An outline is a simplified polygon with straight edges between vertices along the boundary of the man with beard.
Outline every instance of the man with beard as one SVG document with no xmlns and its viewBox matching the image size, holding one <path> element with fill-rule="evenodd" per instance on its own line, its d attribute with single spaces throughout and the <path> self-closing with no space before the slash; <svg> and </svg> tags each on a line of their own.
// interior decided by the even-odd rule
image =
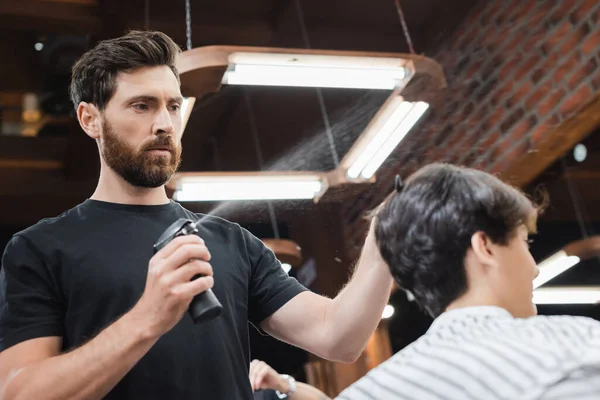
<svg viewBox="0 0 600 400">
<path fill-rule="evenodd" d="M 253 399 L 248 373 L 250 363 L 248 321 L 277 338 L 328 359 L 351 362 L 359 356 L 380 319 L 393 281 L 370 233 L 352 279 L 334 300 L 315 295 L 285 274 L 275 256 L 258 239 L 237 225 L 216 217 L 204 217 L 197 235 L 180 236 L 154 255 L 153 245 L 164 230 L 179 218 L 195 219 L 199 217 L 168 198 L 164 186 L 180 164 L 182 132 L 181 97 L 176 58 L 181 49 L 169 38 L 160 32 L 132 32 L 122 37 L 101 42 L 74 64 L 70 92 L 82 130 L 97 142 L 102 170 L 93 196 L 57 217 L 46 219 L 15 235 L 5 249 L 0 274 L 0 399 L 226 399 Z M 218 318 L 195 325 L 186 311 L 193 297 L 211 288 L 224 307 Z"/>
</svg>

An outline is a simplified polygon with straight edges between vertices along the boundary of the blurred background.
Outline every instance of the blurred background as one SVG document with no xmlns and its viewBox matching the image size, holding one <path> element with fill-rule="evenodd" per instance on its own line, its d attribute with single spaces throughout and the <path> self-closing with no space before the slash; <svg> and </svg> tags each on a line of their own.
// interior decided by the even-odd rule
<svg viewBox="0 0 600 400">
<path fill-rule="evenodd" d="M 192 46 L 232 45 L 423 54 L 441 65 L 448 85 L 445 91 L 378 170 L 375 183 L 349 185 L 326 194 L 317 204 L 310 200 L 225 203 L 187 202 L 183 206 L 198 212 L 213 212 L 245 226 L 260 238 L 290 239 L 301 248 L 301 261 L 288 272 L 317 293 L 334 296 L 350 276 L 366 234 L 365 212 L 377 205 L 391 189 L 394 174 L 405 176 L 428 162 L 445 161 L 479 168 L 495 173 L 532 194 L 542 186 L 550 195 L 550 206 L 539 222 L 539 232 L 531 249 L 536 261 L 541 262 L 565 249 L 576 251 L 580 261 L 545 284 L 545 288 L 577 287 L 600 288 L 600 254 L 595 236 L 600 232 L 600 3 L 595 0 L 552 1 L 536 0 L 329 0 L 207 0 L 191 2 L 190 22 Z M 14 233 L 46 217 L 55 216 L 85 200 L 94 190 L 99 169 L 97 148 L 78 126 L 67 92 L 71 66 L 77 58 L 99 40 L 118 36 L 131 29 L 154 29 L 164 31 L 186 50 L 186 8 L 183 0 L 0 0 L 0 250 Z M 387 93 L 375 90 L 323 89 L 321 99 L 313 88 L 223 86 L 218 92 L 197 101 L 185 130 L 182 171 L 256 171 L 267 165 L 274 170 L 303 170 L 326 171 L 334 169 L 387 97 Z M 362 357 L 354 364 L 328 363 L 252 330 L 252 356 L 335 395 L 379 363 L 423 334 L 432 321 L 401 291 L 395 291 L 386 314 Z M 600 318 L 597 299 L 578 300 L 565 296 L 538 305 L 541 314 L 572 314 Z"/>
</svg>

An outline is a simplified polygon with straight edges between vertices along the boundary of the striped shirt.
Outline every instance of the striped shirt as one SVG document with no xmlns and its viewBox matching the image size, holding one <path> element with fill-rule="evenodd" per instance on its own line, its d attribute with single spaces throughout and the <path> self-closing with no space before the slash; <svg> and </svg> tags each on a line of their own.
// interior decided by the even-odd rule
<svg viewBox="0 0 600 400">
<path fill-rule="evenodd" d="M 590 318 L 566 316 L 539 316 L 523 319 L 517 319 L 504 309 L 496 307 L 471 307 L 448 311 L 439 316 L 422 337 L 371 371 L 364 377 L 341 393 L 337 400 L 405 400 L 409 399 L 428 400 L 450 399 L 455 400 L 487 400 L 502 399 L 519 400 L 540 399 L 547 400 L 570 399 L 583 400 L 600 399 L 600 322 Z"/>
</svg>

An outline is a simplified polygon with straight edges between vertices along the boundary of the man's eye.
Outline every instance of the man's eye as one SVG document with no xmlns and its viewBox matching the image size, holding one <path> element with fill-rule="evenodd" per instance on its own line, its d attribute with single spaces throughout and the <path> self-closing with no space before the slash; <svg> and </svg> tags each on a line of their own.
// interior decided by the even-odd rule
<svg viewBox="0 0 600 400">
<path fill-rule="evenodd" d="M 137 104 L 136 103 L 133 107 L 139 110 L 147 110 L 148 108 L 149 107 L 145 104 L 141 103 Z"/>
<path fill-rule="evenodd" d="M 171 109 L 173 112 L 177 112 L 180 108 L 180 106 L 178 105 L 173 105 L 172 107 L 171 105 Z"/>
</svg>

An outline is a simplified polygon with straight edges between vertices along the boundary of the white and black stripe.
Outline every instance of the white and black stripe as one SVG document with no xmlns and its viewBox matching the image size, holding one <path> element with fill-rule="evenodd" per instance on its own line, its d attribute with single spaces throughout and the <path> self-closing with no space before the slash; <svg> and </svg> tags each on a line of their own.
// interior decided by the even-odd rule
<svg viewBox="0 0 600 400">
<path fill-rule="evenodd" d="M 600 322 L 589 318 L 562 316 L 538 316 L 525 319 L 515 319 L 506 310 L 496 307 L 471 307 L 449 311 L 437 318 L 424 336 L 370 372 L 363 378 L 340 394 L 338 400 L 494 400 L 529 400 L 600 399 Z"/>
</svg>

